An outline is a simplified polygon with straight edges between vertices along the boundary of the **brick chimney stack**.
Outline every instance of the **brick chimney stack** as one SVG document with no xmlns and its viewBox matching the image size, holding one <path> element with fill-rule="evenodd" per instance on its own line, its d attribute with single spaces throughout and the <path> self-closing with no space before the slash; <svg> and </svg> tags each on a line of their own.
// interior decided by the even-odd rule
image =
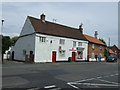
<svg viewBox="0 0 120 90">
<path fill-rule="evenodd" d="M 45 22 L 45 17 L 44 13 L 40 16 L 42 21 Z"/>
<path fill-rule="evenodd" d="M 96 30 L 94 35 L 96 39 L 98 35 L 98 32 Z"/>
<path fill-rule="evenodd" d="M 81 25 L 79 27 L 80 32 L 83 34 L 83 30 L 82 26 L 83 24 L 81 22 Z"/>
</svg>

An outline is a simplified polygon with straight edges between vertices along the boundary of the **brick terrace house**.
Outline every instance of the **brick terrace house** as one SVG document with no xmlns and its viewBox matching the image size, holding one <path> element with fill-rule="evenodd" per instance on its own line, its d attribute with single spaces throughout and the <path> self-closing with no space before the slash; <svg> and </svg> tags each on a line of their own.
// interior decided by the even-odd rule
<svg viewBox="0 0 120 90">
<path fill-rule="evenodd" d="M 116 45 L 112 45 L 114 46 L 109 47 L 114 53 L 115 56 L 116 54 L 117 58 L 120 58 L 120 50 Z"/>
<path fill-rule="evenodd" d="M 107 48 L 109 55 L 115 55 L 115 54 L 112 49 L 108 48 Z"/>
<path fill-rule="evenodd" d="M 104 51 L 106 47 L 106 45 L 102 42 L 96 38 L 91 36 L 87 35 L 84 34 L 84 35 L 89 42 L 88 45 L 88 51 L 89 61 L 96 61 L 95 56 L 96 54 L 97 56 L 100 55 L 102 56 L 102 58 L 101 60 L 105 60 L 104 53 Z"/>
</svg>

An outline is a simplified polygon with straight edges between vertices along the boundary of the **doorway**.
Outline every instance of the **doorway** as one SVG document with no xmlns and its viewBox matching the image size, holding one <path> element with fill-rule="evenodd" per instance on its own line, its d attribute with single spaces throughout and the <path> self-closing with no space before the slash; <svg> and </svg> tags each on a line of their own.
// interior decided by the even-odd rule
<svg viewBox="0 0 120 90">
<path fill-rule="evenodd" d="M 30 51 L 30 55 L 29 58 L 30 62 L 32 62 L 33 64 L 34 60 L 34 56 L 33 51 Z"/>
<path fill-rule="evenodd" d="M 56 62 L 56 51 L 53 51 L 52 54 L 52 62 Z"/>
<path fill-rule="evenodd" d="M 12 60 L 14 60 L 14 51 L 12 51 Z"/>
<path fill-rule="evenodd" d="M 75 62 L 75 56 L 76 56 L 74 51 L 73 53 L 72 51 L 72 62 Z"/>
</svg>

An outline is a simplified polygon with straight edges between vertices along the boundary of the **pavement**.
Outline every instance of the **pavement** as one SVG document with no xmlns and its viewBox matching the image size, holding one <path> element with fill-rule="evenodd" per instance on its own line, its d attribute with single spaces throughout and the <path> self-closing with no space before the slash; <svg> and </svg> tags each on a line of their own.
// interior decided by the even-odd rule
<svg viewBox="0 0 120 90">
<path fill-rule="evenodd" d="M 3 64 L 24 64 L 24 62 L 20 62 L 11 60 L 6 60 L 5 58 L 3 61 Z"/>
<path fill-rule="evenodd" d="M 22 89 L 29 90 L 39 90 L 43 89 L 52 90 L 70 89 L 75 90 L 113 90 L 119 90 L 118 88 L 119 84 L 118 75 L 119 77 L 118 71 L 119 63 L 107 62 L 66 62 L 48 63 L 31 64 L 27 63 L 19 62 L 4 61 L 4 63 L 2 66 L 3 73 L 2 74 L 3 84 L 2 82 L 3 88 L 3 90 L 8 89 L 8 88 L 12 90 L 17 90 L 18 88 L 24 90 Z"/>
</svg>

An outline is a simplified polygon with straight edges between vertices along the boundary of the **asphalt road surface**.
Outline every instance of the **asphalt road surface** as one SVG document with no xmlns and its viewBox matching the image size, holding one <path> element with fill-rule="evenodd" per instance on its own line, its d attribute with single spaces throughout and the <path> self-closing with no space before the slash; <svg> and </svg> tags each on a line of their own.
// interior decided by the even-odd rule
<svg viewBox="0 0 120 90">
<path fill-rule="evenodd" d="M 10 63 L 3 64 L 2 68 L 3 70 L 2 77 L 3 81 L 3 90 L 4 90 L 7 88 L 13 88 L 9 90 L 17 90 L 17 88 L 21 89 L 21 90 L 25 89 L 26 90 L 43 90 L 41 89 L 56 90 L 68 89 L 79 90 L 98 90 L 96 89 L 103 90 L 119 90 L 118 88 L 119 84 L 118 75 L 118 69 L 119 65 L 118 63 L 106 62 L 58 62 L 56 63 L 44 63 L 34 64 L 16 63 Z"/>
</svg>

